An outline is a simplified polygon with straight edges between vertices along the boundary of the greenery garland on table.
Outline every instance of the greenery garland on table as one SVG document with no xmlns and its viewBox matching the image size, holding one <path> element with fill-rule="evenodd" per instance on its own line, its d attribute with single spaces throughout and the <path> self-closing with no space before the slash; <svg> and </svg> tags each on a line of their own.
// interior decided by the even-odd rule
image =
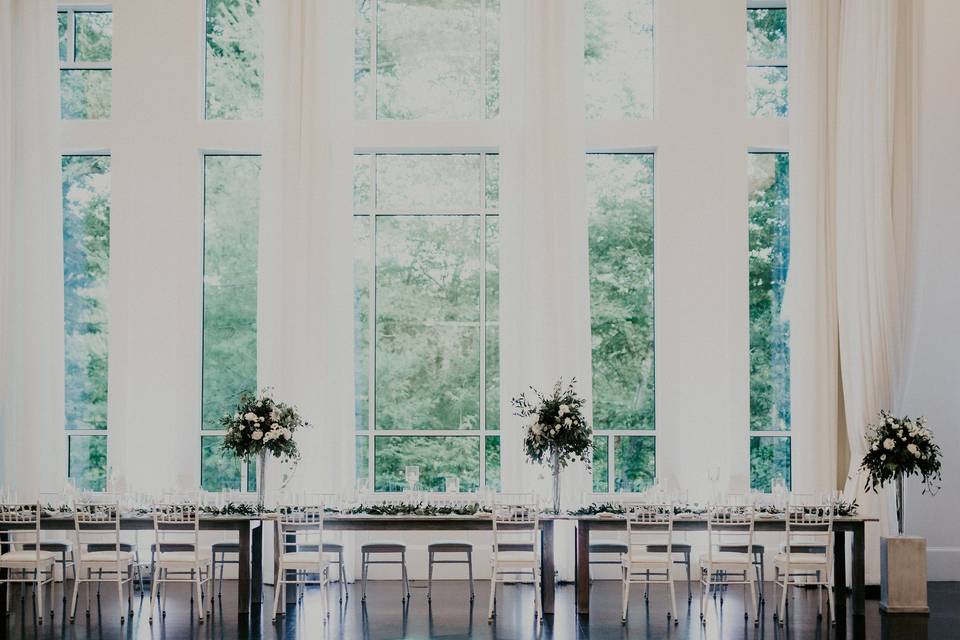
<svg viewBox="0 0 960 640">
<path fill-rule="evenodd" d="M 488 511 L 478 503 L 473 503 L 457 505 L 434 505 L 421 502 L 414 503 L 389 503 L 365 505 L 361 505 L 342 510 L 341 513 L 345 515 L 403 516 L 407 515 L 424 516 L 433 516 L 454 515 L 471 516 Z"/>
<path fill-rule="evenodd" d="M 572 516 L 616 515 L 621 516 L 626 515 L 630 503 L 604 502 L 598 502 L 567 512 Z M 695 503 L 674 505 L 674 515 L 703 515 L 707 513 L 707 507 Z M 857 500 L 849 502 L 842 499 L 835 502 L 835 516 L 844 517 L 856 515 L 858 508 Z M 773 506 L 756 506 L 756 512 L 774 515 L 783 515 L 783 509 Z"/>
</svg>

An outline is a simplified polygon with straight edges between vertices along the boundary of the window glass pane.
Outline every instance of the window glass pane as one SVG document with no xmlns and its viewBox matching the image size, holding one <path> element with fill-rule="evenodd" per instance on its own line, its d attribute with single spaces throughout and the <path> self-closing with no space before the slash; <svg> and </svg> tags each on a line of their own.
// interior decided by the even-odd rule
<svg viewBox="0 0 960 640">
<path fill-rule="evenodd" d="M 618 436 L 614 436 L 615 461 L 614 474 L 615 490 L 619 492 L 641 492 L 652 486 L 656 477 L 655 448 L 655 438 L 651 436 Z"/>
<path fill-rule="evenodd" d="M 373 206 L 371 199 L 371 174 L 370 176 L 371 155 L 365 155 L 359 154 L 354 156 L 354 172 L 353 176 L 354 180 L 353 184 L 354 208 L 357 210 L 365 210 Z"/>
<path fill-rule="evenodd" d="M 426 209 L 476 209 L 480 207 L 480 154 L 462 155 L 456 154 L 419 155 L 409 154 L 405 155 L 377 155 L 376 200 L 378 209 L 398 209 L 403 210 Z"/>
<path fill-rule="evenodd" d="M 500 89 L 499 85 L 500 71 L 500 0 L 486 0 L 485 5 L 484 25 L 485 31 L 485 79 L 486 118 L 496 118 L 499 114 L 499 97 Z"/>
<path fill-rule="evenodd" d="M 369 426 L 369 357 L 370 267 L 370 216 L 354 216 L 354 329 L 355 419 L 356 430 L 366 430 Z"/>
<path fill-rule="evenodd" d="M 365 436 L 357 436 L 355 440 L 356 444 L 355 458 L 357 486 L 361 488 L 369 488 L 369 437 Z"/>
<path fill-rule="evenodd" d="M 747 103 L 749 116 L 758 117 L 786 117 L 788 112 L 788 71 L 786 67 L 766 66 L 747 67 Z"/>
<path fill-rule="evenodd" d="M 652 118 L 654 75 L 653 0 L 585 0 L 584 41 L 584 69 L 587 118 L 599 119 Z"/>
<path fill-rule="evenodd" d="M 486 162 L 485 171 L 485 188 L 486 208 L 491 209 L 499 208 L 500 172 L 500 166 L 499 155 L 495 154 L 486 154 L 484 157 Z"/>
<path fill-rule="evenodd" d="M 206 156 L 204 160 L 205 177 L 203 295 L 202 425 L 204 429 L 221 429 L 220 420 L 225 413 L 233 411 L 242 391 L 257 392 L 257 267 L 260 157 L 256 156 Z"/>
<path fill-rule="evenodd" d="M 240 459 L 232 455 L 225 454 L 220 448 L 223 440 L 222 436 L 201 436 L 201 486 L 204 491 L 241 491 L 241 463 Z"/>
<path fill-rule="evenodd" d="M 589 242 L 593 380 L 593 420 L 595 429 L 653 429 L 655 421 L 654 374 L 654 249 L 653 154 L 593 154 L 587 156 L 587 200 L 589 211 Z"/>
<path fill-rule="evenodd" d="M 452 475 L 458 478 L 461 492 L 476 492 L 479 488 L 480 475 L 479 471 L 480 437 L 438 436 L 377 436 L 375 440 L 375 483 L 377 491 L 400 491 L 407 488 L 405 466 L 417 466 L 419 470 L 419 489 L 426 491 L 443 491 L 446 486 L 446 476 Z"/>
<path fill-rule="evenodd" d="M 355 118 L 360 119 L 369 118 L 372 111 L 370 86 L 371 48 L 372 29 L 371 8 L 372 0 L 356 0 L 356 11 L 354 41 L 354 86 Z"/>
<path fill-rule="evenodd" d="M 68 476 L 71 482 L 77 489 L 87 491 L 104 491 L 106 487 L 107 463 L 107 435 L 84 436 L 70 435 L 68 439 Z"/>
<path fill-rule="evenodd" d="M 608 444 L 609 440 L 607 436 L 595 436 L 593 440 L 593 454 L 592 463 L 593 491 L 599 493 L 609 492 L 609 459 Z"/>
<path fill-rule="evenodd" d="M 62 161 L 62 184 L 65 358 L 65 424 L 67 429 L 107 429 L 108 363 L 108 289 L 110 246 L 110 156 L 63 156 Z"/>
<path fill-rule="evenodd" d="M 260 0 L 206 0 L 206 119 L 256 119 L 262 116 L 263 32 L 260 9 Z"/>
<path fill-rule="evenodd" d="M 75 12 L 75 61 L 80 62 L 110 62 L 112 55 L 112 12 Z"/>
<path fill-rule="evenodd" d="M 393 216 L 378 218 L 376 226 L 377 281 L 376 330 L 376 419 L 378 428 L 475 429 L 479 427 L 479 348 L 480 294 L 479 216 Z"/>
<path fill-rule="evenodd" d="M 485 90 L 486 80 L 498 76 L 497 38 L 491 41 L 482 34 L 482 25 L 496 26 L 498 22 L 499 2 L 487 2 L 486 16 L 480 16 L 481 0 L 378 0 L 376 20 L 377 119 L 475 119 L 495 114 L 498 104 L 498 92 Z M 366 54 L 359 54 L 355 79 L 360 82 L 366 77 L 370 64 Z M 358 4 L 359 24 L 366 28 L 368 10 L 362 2 Z M 357 37 L 357 52 L 367 44 L 365 34 Z"/>
<path fill-rule="evenodd" d="M 98 69 L 74 69 L 60 71 L 61 104 L 61 119 L 106 119 L 111 117 L 112 86 L 110 70 Z"/>
<path fill-rule="evenodd" d="M 57 18 L 58 24 L 58 40 L 59 58 L 60 62 L 67 62 L 68 42 L 67 35 L 69 19 L 67 12 L 58 12 Z"/>
<path fill-rule="evenodd" d="M 486 488 L 495 491 L 501 491 L 501 469 L 500 436 L 487 436 L 485 439 L 485 476 Z"/>
<path fill-rule="evenodd" d="M 775 480 L 782 480 L 788 489 L 791 488 L 791 438 L 786 436 L 752 436 L 750 440 L 750 456 L 751 488 L 762 492 L 769 493 Z"/>
<path fill-rule="evenodd" d="M 759 9 L 747 9 L 747 54 L 749 60 L 785 60 L 787 56 L 787 12 L 785 8 L 775 9 L 761 8 Z"/>
<path fill-rule="evenodd" d="M 785 153 L 753 153 L 748 156 L 749 227 L 749 305 L 750 341 L 750 429 L 755 431 L 766 430 L 788 430 L 790 426 L 790 375 L 789 324 L 781 318 L 781 310 L 789 266 L 790 250 L 789 187 L 789 156 Z"/>
<path fill-rule="evenodd" d="M 485 326 L 486 351 L 485 358 L 485 428 L 489 430 L 499 429 L 500 415 L 500 386 L 499 293 L 499 219 L 495 216 L 487 216 L 486 221 L 486 240 L 485 305 L 486 309 Z"/>
</svg>

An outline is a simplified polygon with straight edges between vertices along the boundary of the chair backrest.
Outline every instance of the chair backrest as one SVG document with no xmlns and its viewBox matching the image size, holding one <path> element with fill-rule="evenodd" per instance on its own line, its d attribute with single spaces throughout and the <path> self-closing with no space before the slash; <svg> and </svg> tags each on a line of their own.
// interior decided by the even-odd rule
<svg viewBox="0 0 960 640">
<path fill-rule="evenodd" d="M 748 554 L 752 553 L 755 521 L 755 511 L 753 505 L 713 505 L 708 512 L 708 560 L 712 562 L 714 554 L 718 552 L 720 546 L 729 547 L 743 547 Z"/>
<path fill-rule="evenodd" d="M 118 503 L 97 500 L 93 501 L 76 501 L 74 508 L 74 516 L 76 543 L 80 562 L 84 560 L 88 545 L 110 543 L 113 547 L 116 562 L 120 563 L 120 509 Z"/>
<path fill-rule="evenodd" d="M 494 562 L 500 552 L 527 552 L 536 555 L 539 532 L 539 510 L 535 496 L 531 494 L 501 494 L 493 506 L 492 521 Z"/>
<path fill-rule="evenodd" d="M 826 504 L 816 504 L 814 500 L 808 500 L 806 504 L 800 503 L 792 503 L 787 507 L 786 516 L 786 544 L 784 550 L 789 564 L 792 547 L 811 548 L 824 548 L 828 559 L 832 558 L 833 544 L 833 523 L 835 512 L 835 505 L 831 500 Z"/>
<path fill-rule="evenodd" d="M 198 562 L 200 555 L 199 533 L 200 511 L 196 505 L 179 503 L 154 505 L 153 512 L 157 560 L 162 561 L 164 554 L 170 552 L 164 550 L 176 545 L 191 544 L 193 548 L 194 560 Z"/>
<path fill-rule="evenodd" d="M 626 514 L 628 538 L 627 542 L 630 548 L 630 556 L 646 551 L 647 547 L 655 545 L 665 547 L 666 554 L 672 554 L 672 541 L 674 518 L 674 510 L 672 504 L 635 504 L 630 506 Z"/>
<path fill-rule="evenodd" d="M 16 540 L 17 544 L 32 544 L 36 554 L 36 559 L 39 563 L 40 553 L 40 521 L 42 510 L 40 503 L 34 504 L 12 503 L 8 504 L 0 504 L 0 533 L 22 533 L 23 537 Z M 33 525 L 32 530 L 26 527 L 31 524 Z M 14 527 L 9 525 L 18 525 Z"/>
<path fill-rule="evenodd" d="M 316 501 L 308 505 L 282 505 L 276 508 L 276 522 L 278 539 L 282 540 L 286 549 L 295 550 L 299 553 L 315 556 L 315 560 L 319 564 L 323 559 L 324 506 L 321 502 Z M 312 551 L 303 551 L 304 546 Z M 314 558 L 307 558 L 308 562 Z"/>
</svg>

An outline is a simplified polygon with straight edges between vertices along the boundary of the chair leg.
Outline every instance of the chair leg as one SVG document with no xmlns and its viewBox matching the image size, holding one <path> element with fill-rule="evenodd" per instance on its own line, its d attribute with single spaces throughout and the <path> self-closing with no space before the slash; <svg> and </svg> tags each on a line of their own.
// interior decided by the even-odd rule
<svg viewBox="0 0 960 640">
<path fill-rule="evenodd" d="M 756 584 L 752 577 L 749 581 L 750 591 L 750 600 L 753 611 L 753 618 L 755 626 L 759 624 L 759 603 L 757 599 Z"/>
<path fill-rule="evenodd" d="M 203 624 L 204 618 L 204 612 L 205 604 L 202 592 L 201 581 L 202 573 L 199 569 L 195 571 L 191 570 L 192 577 L 195 572 L 195 579 L 194 581 L 196 593 L 196 599 L 199 623 Z"/>
<path fill-rule="evenodd" d="M 151 572 L 151 583 L 150 606 L 149 622 L 152 624 L 156 602 L 158 597 L 158 583 L 159 579 L 155 567 Z"/>
<path fill-rule="evenodd" d="M 629 599 L 629 590 L 630 586 L 629 569 L 623 567 L 622 586 L 622 603 L 621 620 L 625 623 L 627 619 L 627 615 Z"/>
<path fill-rule="evenodd" d="M 342 548 L 338 553 L 339 577 L 339 582 L 338 589 L 341 603 L 347 595 L 346 578 L 346 574 L 343 553 Z"/>
<path fill-rule="evenodd" d="M 67 577 L 67 570 L 66 572 L 67 565 L 66 554 L 66 550 L 61 552 L 61 558 L 62 588 L 62 602 L 66 603 L 67 599 L 66 583 Z M 51 615 L 54 613 L 51 607 Z M 51 599 L 51 606 L 52 608 L 52 597 Z"/>
<path fill-rule="evenodd" d="M 281 565 L 278 570 L 275 582 L 275 591 L 272 615 L 272 621 L 276 622 L 277 616 L 277 612 L 281 593 L 285 588 L 283 580 L 284 571 Z"/>
<path fill-rule="evenodd" d="M 369 554 L 363 552 L 362 557 L 362 601 L 365 602 L 366 600 L 366 594 L 367 580 L 369 565 Z"/>
<path fill-rule="evenodd" d="M 468 574 L 470 591 L 470 601 L 473 602 L 475 598 L 474 585 L 473 571 L 472 562 L 472 551 L 468 551 L 467 554 Z"/>
<path fill-rule="evenodd" d="M 831 625 L 836 623 L 835 615 L 835 609 L 833 581 L 831 576 L 828 574 L 826 586 Z"/>
<path fill-rule="evenodd" d="M 541 578 L 539 569 L 535 569 L 533 573 L 534 580 L 535 602 L 536 616 L 538 621 L 542 624 L 543 620 L 542 602 L 540 588 Z"/>
<path fill-rule="evenodd" d="M 668 577 L 671 601 L 671 611 L 668 615 L 668 621 L 670 618 L 672 612 L 673 621 L 675 625 L 679 623 L 679 615 L 677 609 L 676 601 L 675 588 L 674 581 Z"/>
<path fill-rule="evenodd" d="M 407 570 L 407 566 L 405 560 L 405 553 L 401 552 L 401 557 L 402 579 L 402 588 L 404 592 L 403 596 L 403 600 L 408 600 L 411 596 L 409 585 Z"/>
<path fill-rule="evenodd" d="M 434 554 L 433 552 L 428 552 L 428 585 L 427 598 L 430 602 L 432 598 L 432 578 L 433 574 Z"/>
<path fill-rule="evenodd" d="M 36 591 L 37 602 L 36 611 L 38 622 L 38 624 L 42 624 L 44 616 L 43 597 L 43 573 L 35 569 Z"/>
<path fill-rule="evenodd" d="M 686 552 L 684 555 L 684 559 L 686 571 L 687 584 L 688 596 L 688 604 L 692 602 L 692 596 L 691 573 L 691 560 L 690 553 Z"/>
<path fill-rule="evenodd" d="M 783 575 L 783 580 L 780 607 L 780 623 L 782 625 L 786 616 L 786 600 L 789 583 L 789 573 L 785 572 Z"/>
<path fill-rule="evenodd" d="M 76 571 L 74 571 L 75 575 L 74 582 L 71 607 L 69 619 L 72 624 L 75 618 L 76 610 L 78 599 L 80 582 L 76 576 Z M 8 597 L 9 595 L 9 588 L 8 590 Z"/>
<path fill-rule="evenodd" d="M 92 571 L 89 567 L 87 570 L 86 587 L 87 604 L 86 609 L 86 616 L 89 617 L 90 615 L 91 600 L 92 580 Z"/>
<path fill-rule="evenodd" d="M 162 574 L 161 583 L 162 598 L 161 607 L 161 616 L 165 618 L 166 610 L 166 604 L 168 588 L 167 580 L 169 579 L 169 569 L 161 569 L 161 576 Z"/>
<path fill-rule="evenodd" d="M 118 602 L 118 606 L 121 612 L 120 621 L 123 626 L 125 619 L 125 613 L 123 610 L 123 583 L 122 574 L 117 566 L 117 571 L 116 573 L 117 579 L 116 583 L 117 587 Z"/>
<path fill-rule="evenodd" d="M 492 621 L 495 614 L 496 574 L 496 566 L 492 567 L 490 582 L 489 604 L 488 609 L 488 622 Z"/>
</svg>

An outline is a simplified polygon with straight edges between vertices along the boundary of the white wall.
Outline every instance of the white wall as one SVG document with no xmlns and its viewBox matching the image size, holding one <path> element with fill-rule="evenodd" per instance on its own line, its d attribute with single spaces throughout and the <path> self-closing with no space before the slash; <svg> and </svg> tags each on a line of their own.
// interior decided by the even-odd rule
<svg viewBox="0 0 960 640">
<path fill-rule="evenodd" d="M 920 52 L 917 241 L 910 366 L 902 409 L 907 414 L 926 414 L 944 454 L 943 491 L 934 497 L 921 495 L 921 484 L 915 480 L 908 482 L 906 533 L 924 536 L 928 539 L 929 576 L 933 580 L 960 580 L 960 515 L 956 512 L 960 490 L 960 305 L 960 253 L 956 244 L 960 236 L 960 175 L 957 162 L 960 151 L 960 85 L 957 81 L 957 64 L 960 59 L 960 42 L 954 33 L 960 21 L 960 4 L 953 0 L 925 0 L 919 30 Z"/>
</svg>

